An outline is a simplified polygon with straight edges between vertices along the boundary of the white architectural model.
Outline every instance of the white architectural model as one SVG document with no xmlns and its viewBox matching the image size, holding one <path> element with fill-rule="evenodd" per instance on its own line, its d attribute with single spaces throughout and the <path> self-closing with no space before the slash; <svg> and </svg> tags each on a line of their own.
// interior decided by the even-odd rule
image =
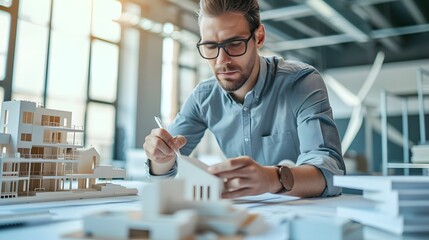
<svg viewBox="0 0 429 240">
<path fill-rule="evenodd" d="M 24 101 L 9 101 L 2 104 L 0 124 L 0 148 L 2 152 L 0 160 L 0 204 L 18 203 L 44 201 L 101 197 L 131 195 L 137 195 L 137 189 L 128 189 L 122 186 L 108 183 L 96 184 L 96 178 L 113 179 L 111 178 L 124 178 L 126 173 L 121 169 L 114 169 L 110 166 L 99 166 L 99 153 L 93 148 L 84 150 L 82 141 L 84 128 L 71 126 L 72 112 L 49 109 L 38 106 L 34 102 Z"/>
<path fill-rule="evenodd" d="M 212 201 L 199 201 L 187 200 L 185 196 L 185 185 L 184 180 L 174 180 L 168 179 L 146 185 L 143 189 L 142 195 L 143 199 L 142 207 L 142 211 L 126 212 L 107 212 L 91 215 L 84 218 L 83 226 L 84 230 L 83 234 L 71 234 L 65 237 L 75 239 L 79 238 L 92 239 L 167 239 L 171 240 L 178 239 L 194 239 L 196 234 L 210 234 L 216 236 L 208 239 L 218 239 L 217 235 L 225 236 L 250 235 L 259 234 L 265 231 L 267 227 L 261 215 L 249 214 L 245 208 L 234 208 L 231 202 L 226 200 Z"/>
<path fill-rule="evenodd" d="M 178 174 L 177 179 L 185 179 L 185 198 L 189 200 L 202 201 L 216 201 L 221 199 L 221 194 L 223 190 L 224 184 L 223 180 L 212 174 L 207 171 L 208 165 L 194 158 L 183 156 L 178 157 Z"/>
</svg>

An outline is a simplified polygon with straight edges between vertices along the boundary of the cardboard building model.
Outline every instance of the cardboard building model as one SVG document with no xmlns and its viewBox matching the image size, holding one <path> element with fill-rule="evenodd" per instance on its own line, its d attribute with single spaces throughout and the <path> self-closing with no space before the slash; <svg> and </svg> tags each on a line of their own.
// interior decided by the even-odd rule
<svg viewBox="0 0 429 240">
<path fill-rule="evenodd" d="M 208 234 L 212 237 L 206 239 L 219 239 L 218 236 L 222 236 L 222 239 L 241 239 L 243 236 L 260 234 L 267 230 L 267 225 L 264 221 L 262 216 L 256 214 L 248 213 L 246 208 L 234 208 L 231 202 L 226 200 L 212 201 L 196 201 L 186 199 L 184 179 L 166 179 L 146 185 L 143 189 L 142 194 L 142 211 L 116 212 L 111 211 L 90 215 L 84 217 L 83 226 L 83 232 L 70 234 L 64 237 L 71 239 L 183 239 L 198 239 L 194 237 Z"/>
<path fill-rule="evenodd" d="M 221 194 L 223 190 L 224 184 L 223 180 L 212 174 L 208 172 L 208 165 L 197 159 L 190 157 L 184 156 L 180 156 L 177 161 L 178 161 L 178 172 L 177 179 L 184 179 L 185 188 L 184 191 L 185 198 L 188 200 L 201 201 L 216 201 L 221 199 Z"/>
<path fill-rule="evenodd" d="M 99 166 L 100 154 L 93 148 L 83 149 L 83 127 L 71 126 L 72 116 L 71 112 L 43 108 L 35 103 L 27 101 L 9 101 L 2 104 L 0 124 L 0 147 L 1 151 L 0 166 L 0 204 L 6 204 L 45 201 L 132 195 L 137 195 L 137 189 L 128 189 L 120 185 L 108 183 L 102 183 L 96 184 L 96 180 L 100 178 L 106 179 L 121 178 L 126 176 L 125 170 L 115 169 L 111 166 Z"/>
</svg>

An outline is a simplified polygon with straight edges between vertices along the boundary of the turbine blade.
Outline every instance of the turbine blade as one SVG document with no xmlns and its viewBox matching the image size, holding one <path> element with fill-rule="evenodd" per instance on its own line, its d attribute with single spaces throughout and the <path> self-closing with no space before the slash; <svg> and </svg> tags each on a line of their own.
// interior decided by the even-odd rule
<svg viewBox="0 0 429 240">
<path fill-rule="evenodd" d="M 352 107 L 360 104 L 360 99 L 353 93 L 336 80 L 335 78 L 330 75 L 324 73 L 323 77 L 325 82 L 330 89 L 347 105 Z"/>
<path fill-rule="evenodd" d="M 364 82 L 357 96 L 362 101 L 364 100 L 374 83 L 380 71 L 384 61 L 385 55 L 381 50 L 377 54 L 368 76 Z"/>
<path fill-rule="evenodd" d="M 362 107 L 363 106 L 359 105 L 355 107 L 354 107 L 344 136 L 342 140 L 342 151 L 343 155 L 345 154 L 348 149 L 358 133 L 363 121 L 363 116 Z"/>
</svg>

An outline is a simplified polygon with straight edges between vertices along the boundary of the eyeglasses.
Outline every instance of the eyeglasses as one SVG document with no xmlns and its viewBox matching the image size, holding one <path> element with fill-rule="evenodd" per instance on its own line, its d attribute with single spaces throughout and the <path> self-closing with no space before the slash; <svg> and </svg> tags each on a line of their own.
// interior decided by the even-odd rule
<svg viewBox="0 0 429 240">
<path fill-rule="evenodd" d="M 225 52 L 227 54 L 232 57 L 236 57 L 244 55 L 247 51 L 247 49 L 248 43 L 253 36 L 255 31 L 252 31 L 251 35 L 246 39 L 234 39 L 226 41 L 219 43 L 213 42 L 201 43 L 201 39 L 196 45 L 198 50 L 202 58 L 207 59 L 214 59 L 218 57 L 219 55 L 220 48 L 222 48 Z"/>
</svg>

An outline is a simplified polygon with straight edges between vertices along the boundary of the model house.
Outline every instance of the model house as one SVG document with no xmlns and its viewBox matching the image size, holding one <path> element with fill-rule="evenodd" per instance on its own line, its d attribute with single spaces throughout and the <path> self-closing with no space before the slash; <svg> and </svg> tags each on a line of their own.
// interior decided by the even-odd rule
<svg viewBox="0 0 429 240">
<path fill-rule="evenodd" d="M 246 235 L 254 235 L 262 233 L 266 230 L 267 226 L 263 219 L 260 215 L 248 213 L 246 209 L 242 208 L 234 208 L 231 202 L 226 200 L 212 201 L 201 201 L 187 200 L 185 192 L 185 180 L 181 179 L 166 179 L 146 185 L 143 189 L 142 196 L 143 199 L 141 211 L 126 212 L 105 212 L 84 217 L 83 227 L 84 231 L 81 235 L 72 234 L 65 237 L 81 238 L 85 238 L 89 236 L 96 239 L 141 239 L 194 239 L 196 235 L 211 234 L 211 237 L 203 239 L 218 239 L 218 236 L 238 237 L 233 239 L 239 239 Z"/>
<path fill-rule="evenodd" d="M 197 159 L 190 157 L 182 156 L 178 158 L 178 172 L 177 179 L 185 179 L 185 195 L 186 199 L 190 200 L 201 201 L 216 201 L 221 199 L 221 195 L 224 185 L 223 180 L 212 174 L 207 171 L 209 166 Z"/>
<path fill-rule="evenodd" d="M 0 145 L 1 153 L 0 164 L 0 204 L 54 200 L 87 198 L 113 196 L 132 195 L 138 194 L 136 189 L 127 189 L 119 185 L 107 183 L 95 184 L 98 178 L 108 179 L 117 178 L 123 178 L 127 175 L 123 169 L 115 169 L 110 166 L 99 166 L 100 155 L 94 148 L 84 149 L 83 142 L 83 127 L 72 126 L 72 112 L 44 108 L 33 102 L 25 101 L 9 101 L 2 104 L 0 127 Z"/>
</svg>

